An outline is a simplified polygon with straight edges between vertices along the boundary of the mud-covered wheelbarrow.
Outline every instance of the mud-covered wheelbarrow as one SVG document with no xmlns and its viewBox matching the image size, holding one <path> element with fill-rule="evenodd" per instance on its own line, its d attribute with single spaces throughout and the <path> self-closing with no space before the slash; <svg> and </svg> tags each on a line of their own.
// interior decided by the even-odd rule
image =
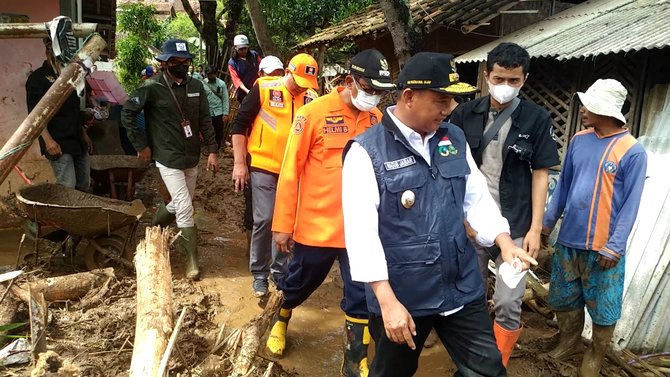
<svg viewBox="0 0 670 377">
<path fill-rule="evenodd" d="M 22 188 L 17 192 L 18 208 L 31 223 L 35 230 L 35 241 L 37 246 L 37 237 L 44 237 L 46 229 L 54 227 L 65 232 L 69 235 L 87 241 L 88 245 L 84 254 L 86 265 L 90 269 L 122 265 L 132 269 L 133 248 L 130 244 L 134 237 L 140 218 L 146 209 L 140 200 L 129 202 L 97 196 L 54 184 L 42 184 Z M 36 246 L 36 260 L 38 250 Z"/>
<path fill-rule="evenodd" d="M 125 186 L 126 189 L 125 194 L 125 200 L 134 200 L 135 183 L 141 181 L 149 167 L 149 163 L 134 156 L 124 155 L 91 155 L 90 160 L 91 178 L 99 185 L 105 187 L 109 187 L 111 197 L 115 199 L 119 198 L 117 191 L 117 186 Z"/>
</svg>

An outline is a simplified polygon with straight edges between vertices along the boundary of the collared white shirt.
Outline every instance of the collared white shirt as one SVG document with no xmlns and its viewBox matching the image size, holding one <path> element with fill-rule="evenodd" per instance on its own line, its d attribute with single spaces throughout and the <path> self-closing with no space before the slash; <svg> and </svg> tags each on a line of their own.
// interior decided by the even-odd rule
<svg viewBox="0 0 670 377">
<path fill-rule="evenodd" d="M 370 156 L 359 144 L 354 142 L 351 146 L 344 160 L 342 175 L 343 182 L 342 195 L 346 248 L 349 256 L 352 280 L 367 283 L 388 280 L 388 270 L 383 247 L 378 234 L 378 222 L 380 198 L 375 174 Z M 471 171 L 466 178 L 466 191 L 463 208 L 464 214 L 473 229 L 478 232 L 477 243 L 484 246 L 492 246 L 497 236 L 502 233 L 509 233 L 509 224 L 500 212 L 489 192 L 486 180 L 477 167 L 468 146 L 466 153 L 466 159 Z M 430 164 L 431 156 L 429 145 L 430 138 L 434 136 L 434 132 L 423 138 L 393 115 L 394 106 L 385 110 L 413 149 L 418 153 Z M 447 315 L 462 309 L 458 308 L 441 315 Z"/>
</svg>

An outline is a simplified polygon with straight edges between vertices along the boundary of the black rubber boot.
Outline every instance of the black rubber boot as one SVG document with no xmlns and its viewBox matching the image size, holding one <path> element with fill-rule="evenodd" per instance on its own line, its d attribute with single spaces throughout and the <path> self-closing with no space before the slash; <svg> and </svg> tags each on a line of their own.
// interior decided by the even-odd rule
<svg viewBox="0 0 670 377">
<path fill-rule="evenodd" d="M 600 326 L 593 323 L 593 334 L 591 344 L 585 353 L 581 366 L 579 375 L 582 377 L 597 377 L 600 375 L 600 371 L 604 357 L 609 349 L 615 326 L 616 325 L 606 326 Z"/>
<path fill-rule="evenodd" d="M 197 230 L 195 226 L 191 227 L 179 228 L 181 235 L 179 239 L 180 243 L 180 246 L 186 254 L 187 258 L 186 277 L 193 280 L 197 280 L 200 276 L 200 273 L 198 265 L 197 234 Z"/>
<path fill-rule="evenodd" d="M 161 203 L 157 208 L 152 221 L 152 226 L 160 225 L 162 227 L 167 227 L 175 221 L 177 215 L 168 212 L 164 203 Z"/>
<path fill-rule="evenodd" d="M 555 312 L 558 321 L 560 333 L 559 334 L 559 342 L 558 346 L 547 354 L 548 356 L 558 360 L 565 360 L 579 353 L 583 349 L 581 341 L 581 335 L 584 325 L 584 310 L 560 312 Z"/>
<path fill-rule="evenodd" d="M 345 316 L 345 341 L 344 356 L 340 374 L 345 377 L 367 377 L 369 372 L 367 356 L 368 354 L 368 348 L 371 338 L 368 328 L 368 319 L 359 319 Z"/>
</svg>

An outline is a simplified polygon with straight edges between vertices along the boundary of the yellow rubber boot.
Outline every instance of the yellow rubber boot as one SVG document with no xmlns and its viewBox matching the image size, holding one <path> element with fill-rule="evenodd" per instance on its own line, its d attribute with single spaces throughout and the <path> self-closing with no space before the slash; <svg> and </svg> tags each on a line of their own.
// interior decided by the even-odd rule
<svg viewBox="0 0 670 377">
<path fill-rule="evenodd" d="M 292 310 L 281 308 L 279 312 L 275 316 L 273 320 L 271 331 L 266 344 L 266 350 L 269 355 L 278 358 L 282 358 L 286 345 L 286 336 L 288 323 L 292 314 Z"/>
<path fill-rule="evenodd" d="M 355 318 L 349 316 L 345 316 L 345 340 L 344 355 L 341 370 L 341 375 L 345 377 L 368 377 L 369 371 L 367 354 L 371 338 L 368 327 L 368 320 Z"/>
</svg>

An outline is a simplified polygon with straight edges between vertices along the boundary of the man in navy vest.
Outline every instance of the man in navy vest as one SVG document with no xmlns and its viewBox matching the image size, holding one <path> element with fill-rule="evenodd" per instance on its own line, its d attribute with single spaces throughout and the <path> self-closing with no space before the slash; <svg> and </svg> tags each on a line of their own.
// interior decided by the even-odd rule
<svg viewBox="0 0 670 377">
<path fill-rule="evenodd" d="M 412 376 L 417 369 L 420 352 L 430 331 L 434 328 L 462 376 L 506 376 L 493 333 L 492 322 L 488 314 L 475 250 L 467 237 L 464 223 L 466 219 L 475 231 L 478 243 L 490 246 L 498 244 L 504 261 L 520 271 L 536 261 L 510 239 L 508 222 L 500 213 L 487 188 L 486 180 L 476 166 L 462 131 L 457 126 L 443 122 L 450 110 L 454 95 L 472 91 L 471 85 L 460 83 L 451 54 L 419 53 L 407 62 L 398 79 L 398 102 L 384 112 L 381 127 L 374 127 L 351 141 L 345 151 L 342 204 L 344 216 L 346 245 L 350 260 L 352 280 L 366 283 L 366 296 L 370 313 L 369 327 L 376 347 L 369 377 Z"/>
</svg>

